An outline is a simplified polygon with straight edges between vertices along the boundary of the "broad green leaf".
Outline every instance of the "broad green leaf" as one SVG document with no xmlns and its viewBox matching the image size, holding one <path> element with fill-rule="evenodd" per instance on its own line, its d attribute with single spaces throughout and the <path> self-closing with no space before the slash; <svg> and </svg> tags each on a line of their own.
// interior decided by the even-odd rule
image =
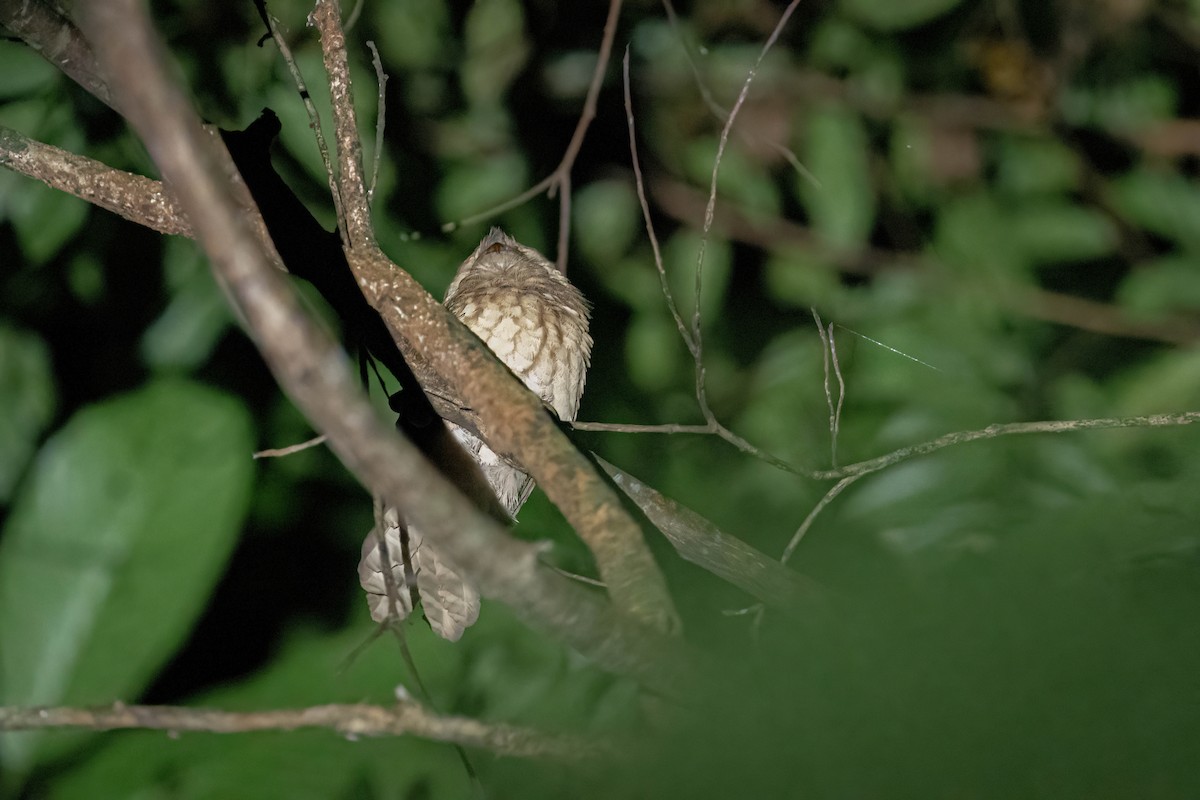
<svg viewBox="0 0 1200 800">
<path fill-rule="evenodd" d="M 236 400 L 190 382 L 162 381 L 78 412 L 44 447 L 8 521 L 0 549 L 0 697 L 5 704 L 91 704 L 133 699 L 186 637 L 234 545 L 251 490 L 253 441 L 246 412 Z M 11 734 L 0 740 L 0 750 L 7 766 L 19 771 L 31 765 L 38 740 L 29 734 Z"/>
<path fill-rule="evenodd" d="M 841 0 L 840 6 L 849 15 L 877 29 L 888 31 L 908 29 L 924 24 L 944 14 L 959 5 L 960 0 Z"/>
<path fill-rule="evenodd" d="M 798 176 L 796 181 L 813 226 L 821 237 L 833 246 L 852 247 L 865 243 L 873 225 L 875 214 L 875 192 L 870 172 L 867 136 L 862 120 L 858 115 L 843 108 L 827 108 L 813 113 L 808 122 L 802 159 L 812 177 Z"/>
<path fill-rule="evenodd" d="M 50 355 L 43 341 L 35 335 L 0 325 L 0 505 L 7 503 L 18 479 L 24 471 L 38 440 L 54 411 L 56 394 Z"/>
</svg>

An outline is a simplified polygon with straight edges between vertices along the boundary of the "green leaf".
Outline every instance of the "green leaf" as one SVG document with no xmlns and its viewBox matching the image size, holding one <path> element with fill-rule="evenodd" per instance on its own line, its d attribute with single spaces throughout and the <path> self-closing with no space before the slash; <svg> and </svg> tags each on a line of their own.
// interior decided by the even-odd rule
<svg viewBox="0 0 1200 800">
<path fill-rule="evenodd" d="M 45 445 L 8 521 L 0 548 L 0 702 L 7 704 L 91 704 L 133 699 L 185 638 L 211 590 L 237 538 L 251 488 L 253 439 L 247 414 L 239 403 L 210 389 L 182 381 L 163 381 L 79 412 Z M 8 767 L 21 771 L 33 763 L 39 740 L 28 734 L 9 734 L 0 740 L 0 751 Z"/>
<path fill-rule="evenodd" d="M 907 29 L 921 25 L 932 20 L 956 7 L 961 0 L 841 0 L 841 8 L 849 15 L 875 28 L 886 31 Z"/>
<path fill-rule="evenodd" d="M 671 385 L 679 374 L 680 368 L 684 363 L 685 352 L 675 325 L 667 311 L 639 313 L 629 325 L 626 334 L 626 359 L 630 379 L 645 391 L 659 391 Z"/>
<path fill-rule="evenodd" d="M 526 188 L 527 170 L 523 157 L 517 153 L 507 153 L 489 158 L 464 162 L 446 167 L 445 177 L 437 189 L 437 206 L 440 217 L 446 221 L 458 220 L 496 206 L 512 198 Z"/>
<path fill-rule="evenodd" d="M 865 242 L 873 225 L 875 214 L 875 193 L 870 174 L 867 136 L 861 117 L 843 108 L 828 108 L 813 114 L 808 124 L 803 161 L 813 177 L 797 177 L 800 193 L 815 229 L 830 244 L 842 247 L 855 247 Z"/>
<path fill-rule="evenodd" d="M 1123 280 L 1118 290 L 1118 298 L 1122 306 L 1145 317 L 1153 317 L 1164 312 L 1179 310 L 1194 311 L 1200 308 L 1200 257 L 1191 254 L 1168 256 L 1140 265 Z"/>
<path fill-rule="evenodd" d="M 1194 249 L 1200 249 L 1200 229 L 1195 222 L 1200 216 L 1200 188 L 1177 172 L 1167 173 L 1142 167 L 1111 183 L 1111 199 L 1129 222 Z"/>
<path fill-rule="evenodd" d="M 476 0 L 467 15 L 464 34 L 466 54 L 461 69 L 463 91 L 472 105 L 497 105 L 501 103 L 509 86 L 524 67 L 529 55 L 530 48 L 525 32 L 524 12 L 521 4 L 515 0 Z"/>
<path fill-rule="evenodd" d="M 192 368 L 204 362 L 232 320 L 224 299 L 203 257 L 191 241 L 170 238 L 167 243 L 165 266 L 172 289 L 172 299 L 162 314 L 145 332 L 141 341 L 141 352 L 146 363 L 154 368 Z"/>
<path fill-rule="evenodd" d="M 696 305 L 695 289 L 696 285 L 696 273 L 701 238 L 698 232 L 684 229 L 669 238 L 663 245 L 663 258 L 674 300 L 680 313 L 689 325 Z M 702 277 L 702 296 L 700 300 L 700 308 L 703 320 L 710 327 L 715 320 L 718 311 L 724 304 L 724 299 L 729 286 L 732 264 L 732 249 L 727 241 L 709 237 L 705 250 Z M 657 306 L 666 309 L 665 299 Z"/>
<path fill-rule="evenodd" d="M 997 168 L 997 187 L 1017 195 L 1069 192 L 1079 188 L 1081 173 L 1080 160 L 1077 152 L 1060 141 L 1041 138 L 1005 136 L 998 143 Z"/>
<path fill-rule="evenodd" d="M 1112 252 L 1116 244 L 1117 234 L 1111 222 L 1098 212 L 1062 201 L 1024 203 L 1012 212 L 1006 226 L 1011 234 L 1011 246 L 1020 250 L 1033 262 L 1069 262 L 1101 257 Z"/>
<path fill-rule="evenodd" d="M 37 441 L 51 417 L 55 406 L 55 389 L 50 355 L 43 341 L 35 335 L 0 325 L 0 504 L 7 503 L 16 484 L 34 451 Z"/>
<path fill-rule="evenodd" d="M 617 260 L 626 252 L 642 229 L 642 219 L 634 189 L 627 181 L 601 180 L 587 185 L 575 193 L 572 205 L 575 219 L 576 245 L 588 260 L 598 264 L 606 264 Z"/>
<path fill-rule="evenodd" d="M 0 43 L 0 100 L 26 95 L 50 87 L 58 79 L 59 71 L 30 47 L 18 42 L 4 41 Z"/>
</svg>

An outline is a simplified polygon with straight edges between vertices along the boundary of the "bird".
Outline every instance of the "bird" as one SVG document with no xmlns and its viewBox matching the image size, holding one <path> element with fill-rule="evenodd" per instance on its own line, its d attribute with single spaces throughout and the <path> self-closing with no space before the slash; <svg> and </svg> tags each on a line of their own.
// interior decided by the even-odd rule
<svg viewBox="0 0 1200 800">
<path fill-rule="evenodd" d="M 459 267 L 444 297 L 444 306 L 468 327 L 561 420 L 574 422 L 582 396 L 593 342 L 589 332 L 590 304 L 566 276 L 537 250 L 520 243 L 495 226 Z M 360 583 L 366 592 L 371 616 L 376 622 L 407 618 L 418 598 L 433 632 L 453 642 L 479 617 L 479 593 L 472 583 L 448 563 L 418 528 L 406 526 L 397 508 L 385 505 L 377 513 L 376 526 L 365 539 L 359 566 Z M 534 487 L 532 478 L 462 427 L 449 424 L 454 438 L 473 456 L 506 512 L 514 518 Z M 385 543 L 396 597 L 389 598 L 380 544 L 381 537 Z"/>
</svg>

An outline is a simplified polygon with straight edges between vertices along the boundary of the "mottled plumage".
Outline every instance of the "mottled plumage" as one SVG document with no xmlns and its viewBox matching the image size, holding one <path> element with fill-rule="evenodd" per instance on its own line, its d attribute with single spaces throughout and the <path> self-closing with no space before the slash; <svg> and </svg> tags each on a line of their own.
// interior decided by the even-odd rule
<svg viewBox="0 0 1200 800">
<path fill-rule="evenodd" d="M 574 420 L 583 390 L 592 341 L 588 333 L 589 310 L 582 294 L 538 252 L 521 244 L 494 227 L 459 269 L 446 294 L 445 306 L 469 327 L 521 380 L 564 420 Z M 478 613 L 478 596 L 472 586 L 456 574 L 418 532 L 409 531 L 409 542 L 416 581 L 432 628 L 447 639 L 458 640 L 464 628 L 473 623 Z M 509 464 L 469 432 L 451 424 L 455 437 L 476 457 L 488 481 L 507 511 L 514 516 L 533 489 L 532 478 Z M 373 617 L 380 622 L 389 615 L 377 538 L 372 531 L 365 541 L 359 571 Z M 401 594 L 407 594 L 398 518 L 393 508 L 384 523 L 393 575 Z M 407 597 L 400 599 L 397 610 L 402 619 L 410 610 Z"/>
</svg>

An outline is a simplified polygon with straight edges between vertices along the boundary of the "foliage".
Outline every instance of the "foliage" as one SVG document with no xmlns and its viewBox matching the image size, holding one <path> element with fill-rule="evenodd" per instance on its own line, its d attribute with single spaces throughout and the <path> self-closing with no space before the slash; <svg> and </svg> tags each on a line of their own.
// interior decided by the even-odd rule
<svg viewBox="0 0 1200 800">
<path fill-rule="evenodd" d="M 802 6 L 758 71 L 717 176 L 719 201 L 701 300 L 709 397 L 718 419 L 760 447 L 803 468 L 827 468 L 832 458 L 820 344 L 810 308 L 832 325 L 847 389 L 836 455 L 845 464 L 952 431 L 1011 421 L 1139 414 L 1200 408 L 1200 200 L 1194 139 L 1200 12 L 1185 3 L 845 0 Z M 1200 642 L 1189 616 L 1200 586 L 1200 432 L 1186 426 L 988 440 L 907 462 L 858 482 L 823 511 L 792 561 L 821 587 L 822 600 L 797 619 L 768 612 L 755 637 L 747 598 L 652 542 L 676 593 L 690 638 L 726 658 L 728 685 L 687 712 L 651 713 L 627 683 L 603 675 L 486 603 L 478 626 L 454 647 L 410 626 L 413 653 L 442 711 L 558 729 L 627 730 L 657 718 L 665 730 L 634 764 L 604 772 L 472 755 L 492 796 L 1195 796 L 1196 686 Z M 354 570 L 371 503 L 330 454 L 317 449 L 252 467 L 251 450 L 293 444 L 311 433 L 234 324 L 193 242 L 164 239 L 7 171 L 0 173 L 0 692 L 3 703 L 172 702 L 255 709 L 347 701 L 385 702 L 408 677 L 393 646 L 380 640 L 342 671 L 338 666 L 371 629 Z M 443 235 L 440 225 L 488 209 L 552 171 L 569 141 L 594 64 L 605 4 L 421 3 L 368 3 L 351 37 L 363 117 L 373 120 L 376 98 L 364 40 L 378 42 L 388 71 L 387 130 L 376 202 L 380 242 L 436 295 L 491 222 L 548 253 L 556 247 L 558 199 L 541 199 Z M 309 732 L 235 737 L 59 734 L 0 738 L 1 790 L 38 797 L 462 797 L 467 785 L 453 750 L 413 740 L 354 742 Z M 634 189 L 618 73 L 612 64 L 575 173 L 570 274 L 593 303 L 596 349 L 580 419 L 634 423 L 699 422 L 691 360 L 665 307 Z M 615 52 L 630 44 L 633 98 L 643 167 L 672 290 L 690 319 L 699 232 L 722 121 L 783 7 L 763 0 L 697 0 L 673 26 L 653 2 L 624 8 Z M 277 165 L 322 220 L 332 219 L 308 122 L 250 8 L 177 1 L 154 9 L 204 117 L 240 129 L 270 105 L 285 123 Z M 712 437 L 595 433 L 586 438 L 600 454 L 774 557 L 829 486 L 777 470 Z M 149 159 L 117 119 L 16 42 L 0 41 L 0 124 L 117 167 L 152 174 Z M 549 559 L 583 573 L 591 560 L 544 498 L 534 496 L 516 532 L 555 543 Z M 322 103 L 320 59 L 299 2 L 271 5 L 287 28 L 316 101 Z"/>
</svg>

